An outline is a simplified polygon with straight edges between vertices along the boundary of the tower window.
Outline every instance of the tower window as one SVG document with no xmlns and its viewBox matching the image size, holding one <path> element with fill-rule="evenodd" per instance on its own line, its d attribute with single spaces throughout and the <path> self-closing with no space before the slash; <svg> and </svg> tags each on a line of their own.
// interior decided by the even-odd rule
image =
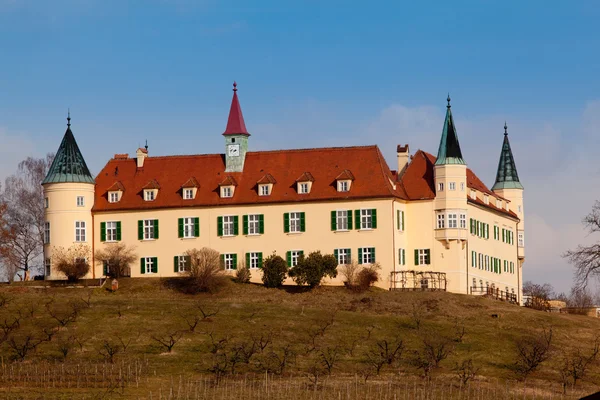
<svg viewBox="0 0 600 400">
<path fill-rule="evenodd" d="M 49 207 L 49 200 L 47 196 L 44 200 L 44 207 L 47 208 Z"/>
<path fill-rule="evenodd" d="M 232 138 L 231 142 L 234 143 L 235 143 L 235 138 Z"/>
<path fill-rule="evenodd" d="M 460 184 L 460 189 L 461 191 L 465 191 L 465 184 L 466 183 L 462 182 Z"/>
<path fill-rule="evenodd" d="M 449 183 L 448 187 L 450 191 L 452 191 L 456 190 L 456 187 L 455 182 L 449 182 Z"/>
<path fill-rule="evenodd" d="M 44 229 L 44 244 L 49 244 L 50 242 L 50 222 L 45 222 Z"/>
<path fill-rule="evenodd" d="M 85 201 L 84 196 L 77 196 L 77 200 L 76 201 L 77 207 L 84 207 L 85 205 Z"/>
<path fill-rule="evenodd" d="M 444 191 L 444 183 L 440 182 L 439 184 L 438 182 L 438 191 L 440 192 Z"/>
<path fill-rule="evenodd" d="M 75 241 L 78 242 L 85 242 L 86 240 L 86 225 L 85 221 L 75 221 Z"/>
</svg>

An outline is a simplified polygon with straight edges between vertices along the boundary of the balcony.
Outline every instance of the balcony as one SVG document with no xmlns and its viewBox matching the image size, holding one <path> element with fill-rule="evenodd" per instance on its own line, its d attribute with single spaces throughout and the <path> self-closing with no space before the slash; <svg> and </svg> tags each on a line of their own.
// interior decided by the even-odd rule
<svg viewBox="0 0 600 400">
<path fill-rule="evenodd" d="M 524 247 L 518 247 L 518 258 L 520 259 L 524 259 L 525 257 L 525 251 Z"/>
<path fill-rule="evenodd" d="M 461 228 L 446 228 L 442 229 L 435 229 L 435 239 L 441 241 L 445 241 L 448 243 L 453 240 L 460 241 L 466 241 L 468 233 L 467 229 Z"/>
</svg>

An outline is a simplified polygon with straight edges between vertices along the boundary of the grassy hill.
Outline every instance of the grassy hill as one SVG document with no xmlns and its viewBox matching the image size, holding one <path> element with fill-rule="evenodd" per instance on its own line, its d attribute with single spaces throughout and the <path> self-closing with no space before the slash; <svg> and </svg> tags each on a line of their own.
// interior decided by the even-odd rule
<svg viewBox="0 0 600 400">
<path fill-rule="evenodd" d="M 186 295 L 178 291 L 172 281 L 122 279 L 116 294 L 102 288 L 35 287 L 31 284 L 6 286 L 0 288 L 0 379 L 0 398 L 149 398 L 195 399 L 269 398 L 273 399 L 404 398 L 563 398 L 559 371 L 563 354 L 578 349 L 589 352 L 600 327 L 600 321 L 589 317 L 543 313 L 489 299 L 439 292 L 390 292 L 374 289 L 364 293 L 356 293 L 341 287 L 324 287 L 309 291 L 294 287 L 279 290 L 230 282 L 217 294 Z M 537 337 L 551 326 L 553 333 L 551 357 L 524 381 L 517 381 L 514 369 L 517 342 L 526 337 Z M 568 389 L 566 399 L 596 391 L 600 376 L 600 367 L 594 365 L 583 381 Z M 425 370 L 417 365 L 425 356 L 425 343 L 438 352 L 449 353 L 430 374 L 430 379 L 423 378 Z M 462 386 L 454 368 L 469 358 L 477 370 L 475 379 Z M 389 364 L 377 362 L 387 347 L 387 356 L 400 347 Z"/>
</svg>

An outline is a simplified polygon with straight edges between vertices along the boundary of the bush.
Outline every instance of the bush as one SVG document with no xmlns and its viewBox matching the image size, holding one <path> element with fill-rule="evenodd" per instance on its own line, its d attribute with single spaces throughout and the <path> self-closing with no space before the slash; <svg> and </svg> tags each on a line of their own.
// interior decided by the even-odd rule
<svg viewBox="0 0 600 400">
<path fill-rule="evenodd" d="M 297 265 L 289 271 L 289 276 L 299 285 L 307 284 L 309 287 L 313 288 L 320 285 L 322 279 L 326 276 L 334 279 L 337 275 L 337 259 L 332 255 L 322 255 L 320 251 L 312 252 L 306 257 L 301 256 L 298 261 Z"/>
<path fill-rule="evenodd" d="M 238 263 L 238 266 L 236 272 L 235 281 L 238 283 L 249 283 L 251 278 L 251 273 L 249 269 L 245 264 L 243 261 Z"/>
<path fill-rule="evenodd" d="M 90 250 L 89 246 L 81 244 L 72 246 L 67 249 L 60 247 L 53 249 L 53 261 L 56 266 L 56 270 L 64 274 L 69 282 L 74 282 L 86 276 L 90 269 L 90 265 L 88 261 L 90 254 Z"/>
<path fill-rule="evenodd" d="M 102 248 L 96 251 L 95 254 L 96 261 L 108 264 L 107 265 L 107 276 L 115 278 L 119 278 L 125 276 L 130 276 L 130 268 L 129 266 L 137 261 L 138 257 L 133 248 L 121 242 L 109 243 Z"/>
<path fill-rule="evenodd" d="M 379 280 L 379 271 L 381 267 L 379 263 L 375 263 L 363 268 L 363 269 L 358 272 L 356 282 L 357 289 L 362 290 L 362 291 L 366 290 L 375 283 Z"/>
<path fill-rule="evenodd" d="M 221 266 L 220 253 L 210 248 L 205 247 L 201 249 L 190 249 L 183 254 L 188 258 L 189 268 L 188 274 L 191 286 L 191 291 L 200 292 L 215 292 L 227 281 Z"/>
<path fill-rule="evenodd" d="M 287 264 L 285 260 L 279 256 L 274 254 L 264 260 L 263 265 L 263 274 L 262 279 L 265 287 L 270 288 L 274 288 L 282 286 L 283 282 L 288 271 Z"/>
<path fill-rule="evenodd" d="M 347 287 L 354 287 L 356 284 L 358 272 L 360 267 L 356 260 L 352 260 L 349 264 L 345 264 L 340 267 L 340 271 L 343 277 L 345 278 L 344 283 Z"/>
</svg>

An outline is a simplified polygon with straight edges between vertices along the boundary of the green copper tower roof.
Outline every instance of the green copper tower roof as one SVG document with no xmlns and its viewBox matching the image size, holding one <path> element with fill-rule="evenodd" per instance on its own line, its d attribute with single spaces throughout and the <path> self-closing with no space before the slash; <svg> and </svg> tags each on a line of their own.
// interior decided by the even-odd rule
<svg viewBox="0 0 600 400">
<path fill-rule="evenodd" d="M 95 184 L 94 180 L 90 173 L 83 157 L 79 149 L 70 127 L 70 114 L 69 112 L 67 129 L 47 175 L 41 184 L 56 183 L 88 183 Z"/>
<path fill-rule="evenodd" d="M 514 159 L 508 137 L 506 121 L 504 127 L 504 139 L 497 172 L 496 181 L 491 190 L 502 189 L 524 189 L 519 179 Z"/>
<path fill-rule="evenodd" d="M 457 134 L 451 111 L 450 98 L 448 94 L 447 103 L 447 110 L 441 139 L 435 165 L 458 164 L 466 165 L 466 164 L 462 156 Z"/>
</svg>

